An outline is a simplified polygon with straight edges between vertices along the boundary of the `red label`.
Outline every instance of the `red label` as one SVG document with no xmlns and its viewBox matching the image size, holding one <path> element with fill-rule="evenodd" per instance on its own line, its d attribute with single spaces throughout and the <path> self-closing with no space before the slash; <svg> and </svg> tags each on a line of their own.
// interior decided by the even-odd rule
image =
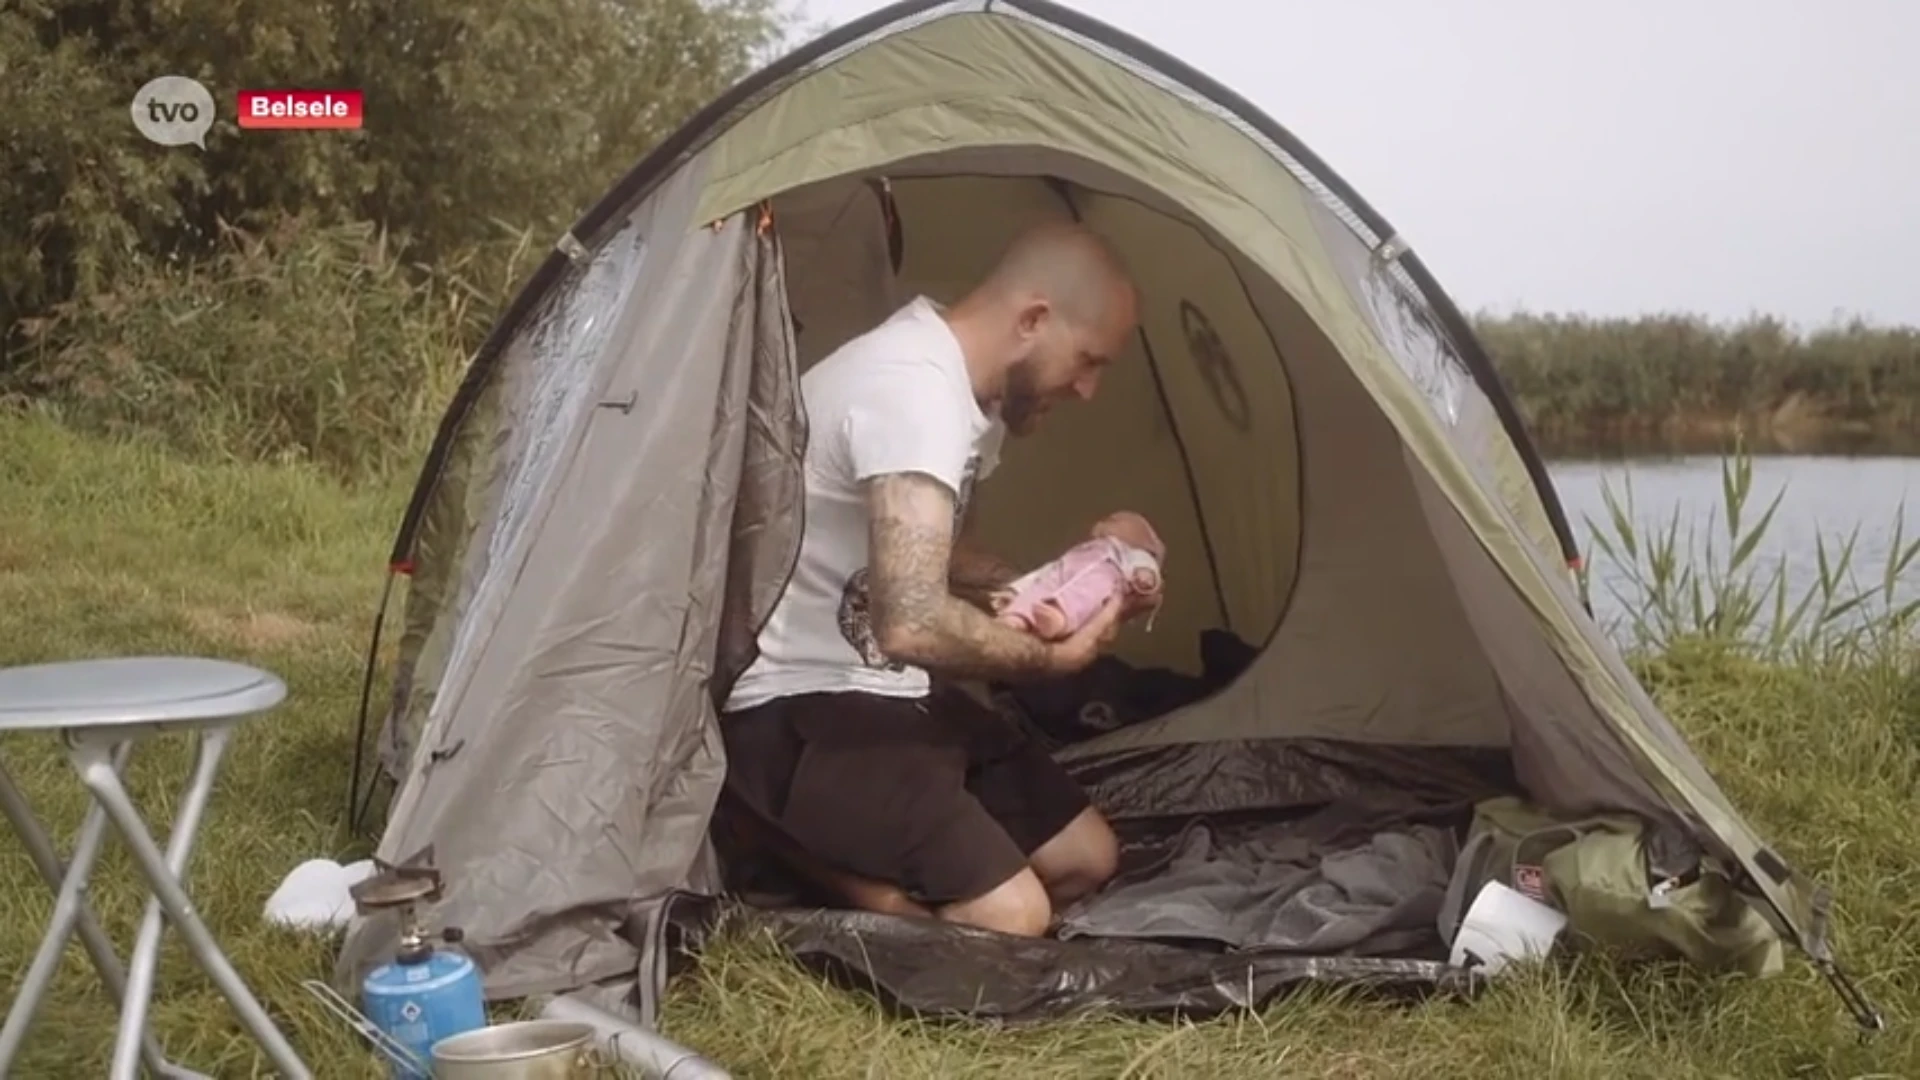
<svg viewBox="0 0 1920 1080">
<path fill-rule="evenodd" d="M 1532 865 L 1516 865 L 1514 872 L 1515 886 L 1516 890 L 1536 900 L 1544 902 L 1546 895 L 1545 875 L 1543 867 Z"/>
<path fill-rule="evenodd" d="M 356 90 L 242 90 L 237 97 L 237 119 L 240 127 L 263 129 L 357 129 L 363 126 L 363 92 Z"/>
</svg>

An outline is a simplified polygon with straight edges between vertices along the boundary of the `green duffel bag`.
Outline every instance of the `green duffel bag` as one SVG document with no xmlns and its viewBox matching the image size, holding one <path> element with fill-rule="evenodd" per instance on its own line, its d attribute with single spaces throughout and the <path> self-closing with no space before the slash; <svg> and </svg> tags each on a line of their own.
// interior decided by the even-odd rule
<svg viewBox="0 0 1920 1080">
<path fill-rule="evenodd" d="M 1478 804 L 1439 916 L 1439 930 L 1450 945 L 1467 910 L 1487 882 L 1494 880 L 1566 914 L 1568 927 L 1562 939 L 1569 946 L 1595 945 L 1632 956 L 1682 957 L 1709 971 L 1733 970 L 1756 976 L 1775 974 L 1783 967 L 1783 947 L 1775 930 L 1736 890 L 1721 866 L 1689 843 L 1662 832 L 1650 836 L 1641 818 L 1619 814 L 1560 820 L 1515 797 L 1499 797 Z"/>
</svg>

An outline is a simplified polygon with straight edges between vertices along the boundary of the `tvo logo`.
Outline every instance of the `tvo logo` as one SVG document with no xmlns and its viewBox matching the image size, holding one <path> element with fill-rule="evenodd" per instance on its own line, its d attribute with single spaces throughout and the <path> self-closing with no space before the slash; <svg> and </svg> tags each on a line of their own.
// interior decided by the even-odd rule
<svg viewBox="0 0 1920 1080">
<path fill-rule="evenodd" d="M 134 97 L 130 109 L 132 121 L 143 136 L 154 143 L 165 146 L 194 145 L 206 151 L 205 137 L 214 122 L 216 111 L 212 95 L 204 85 L 194 79 L 182 76 L 168 75 L 153 79 L 140 88 Z"/>
</svg>

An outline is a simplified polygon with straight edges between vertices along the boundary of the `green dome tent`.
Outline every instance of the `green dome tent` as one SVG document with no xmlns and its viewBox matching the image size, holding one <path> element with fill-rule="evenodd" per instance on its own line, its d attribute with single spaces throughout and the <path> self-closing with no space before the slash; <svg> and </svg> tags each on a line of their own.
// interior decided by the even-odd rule
<svg viewBox="0 0 1920 1080">
<path fill-rule="evenodd" d="M 806 367 L 916 294 L 952 300 L 1024 224 L 1077 217 L 1114 241 L 1144 295 L 1141 330 L 1092 403 L 1056 415 L 1042 434 L 1014 443 L 977 504 L 985 544 L 1029 566 L 1051 555 L 1096 515 L 1123 506 L 1147 514 L 1168 542 L 1169 601 L 1150 632 L 1128 630 L 1117 653 L 1128 669 L 1213 682 L 1177 703 L 1059 748 L 1125 837 L 1164 843 L 1204 822 L 1248 822 L 1382 800 L 1457 811 L 1509 792 L 1556 816 L 1623 815 L 1727 884 L 1735 921 L 1758 922 L 1766 971 L 1789 940 L 1830 970 L 1824 891 L 1789 867 L 1743 819 L 1582 608 L 1571 568 L 1578 555 L 1542 465 L 1470 328 L 1399 236 L 1295 139 L 1225 88 L 1145 44 L 1053 3 L 907 0 L 841 28 L 754 74 L 653 151 L 566 235 L 494 328 L 447 413 L 393 550 L 394 571 L 408 580 L 395 689 L 378 744 L 393 789 L 378 855 L 390 863 L 430 859 L 447 883 L 437 919 L 461 926 L 496 998 L 613 985 L 647 1014 L 661 990 L 668 936 L 724 908 L 783 927 L 796 951 L 918 1009 L 1031 1016 L 1081 1000 L 1148 1007 L 1226 1005 L 1307 977 L 1445 982 L 1458 969 L 1413 947 L 1199 951 L 1099 937 L 1025 942 L 877 916 L 721 902 L 723 865 L 708 829 L 725 765 L 714 714 L 796 557 L 803 417 L 797 383 Z M 358 973 L 390 945 L 391 925 L 368 918 L 350 928 L 340 972 Z M 1244 654 L 1221 675 L 1207 641 L 1238 643 Z M 1035 982 L 1078 988 L 1040 1001 Z"/>
</svg>

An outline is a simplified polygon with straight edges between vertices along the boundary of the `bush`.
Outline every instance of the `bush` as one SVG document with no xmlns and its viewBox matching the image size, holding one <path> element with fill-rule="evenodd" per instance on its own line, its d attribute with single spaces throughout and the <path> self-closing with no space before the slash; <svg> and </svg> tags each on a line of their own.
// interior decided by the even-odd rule
<svg viewBox="0 0 1920 1080">
<path fill-rule="evenodd" d="M 665 134 L 782 43 L 791 19 L 774 0 L 552 0 L 515 6 L 467 0 L 415 0 L 401 5 L 342 0 L 264 0 L 241 7 L 206 0 L 21 0 L 0 6 L 0 72 L 7 76 L 8 107 L 0 112 L 0 400 L 33 404 L 91 430 L 150 433 L 181 450 L 240 458 L 302 457 L 354 475 L 416 460 L 464 358 L 474 349 L 529 260 L 528 243 L 548 243 Z M 367 96 L 365 129 L 327 132 L 241 132 L 232 115 L 236 90 L 276 86 L 358 88 Z M 222 110 L 203 151 L 145 143 L 126 111 L 139 85 L 168 72 L 206 83 Z"/>
<path fill-rule="evenodd" d="M 222 248 L 222 222 L 264 232 L 289 213 L 325 224 L 369 221 L 406 242 L 414 260 L 432 264 L 481 256 L 491 276 L 510 254 L 499 238 L 529 229 L 549 241 L 667 132 L 781 43 L 789 18 L 773 0 L 552 0 L 516 5 L 464 0 L 413 0 L 398 4 L 340 0 L 263 0 L 238 6 L 213 0 L 16 0 L 0 6 L 0 73 L 5 73 L 7 106 L 0 114 L 0 348 L 0 372 L 25 341 L 19 324 L 64 301 L 121 289 L 133 255 L 187 261 L 211 256 Z M 357 88 L 367 96 L 364 130 L 324 132 L 240 131 L 232 113 L 240 89 L 285 86 Z M 221 110 L 204 151 L 149 145 L 130 124 L 128 105 L 139 86 L 161 74 L 187 75 L 207 84 Z"/>
<path fill-rule="evenodd" d="M 31 400 L 82 430 L 150 435 L 191 454 L 243 460 L 307 458 L 342 476 L 377 474 L 418 461 L 463 367 L 476 299 L 469 289 L 409 271 L 385 232 L 368 223 L 321 225 L 287 217 L 265 236 L 227 229 L 222 248 L 212 259 L 178 266 L 148 260 L 120 275 L 118 285 L 60 305 L 49 317 L 30 324 L 32 338 L 44 343 L 10 379 L 15 401 Z"/>
</svg>

